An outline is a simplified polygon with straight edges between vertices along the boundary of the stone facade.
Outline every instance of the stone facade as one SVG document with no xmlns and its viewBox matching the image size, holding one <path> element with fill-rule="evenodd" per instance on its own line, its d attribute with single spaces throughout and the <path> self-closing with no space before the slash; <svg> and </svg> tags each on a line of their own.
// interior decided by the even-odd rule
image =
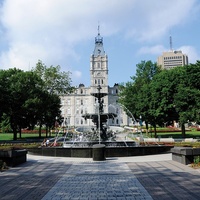
<svg viewBox="0 0 200 200">
<path fill-rule="evenodd" d="M 119 91 L 117 83 L 112 87 L 108 86 L 108 58 L 104 50 L 103 45 L 103 39 L 99 32 L 95 39 L 95 47 L 93 53 L 90 58 L 90 83 L 91 83 L 90 87 L 85 87 L 85 85 L 81 84 L 77 87 L 73 93 L 61 96 L 61 102 L 62 106 L 61 109 L 63 118 L 64 116 L 65 123 L 71 126 L 77 127 L 78 126 L 94 126 L 93 122 L 89 119 L 85 119 L 81 116 L 84 114 L 92 114 L 97 113 L 97 102 L 95 98 L 90 94 L 97 92 L 97 88 L 99 84 L 102 88 L 100 92 L 108 94 L 104 98 L 103 96 L 104 113 L 108 113 L 111 112 L 117 114 L 117 117 L 114 119 L 110 119 L 107 121 L 107 125 L 118 126 L 122 126 L 129 125 L 133 124 L 132 120 L 126 114 L 122 107 L 117 102 L 119 97 L 118 96 Z"/>
<path fill-rule="evenodd" d="M 182 53 L 182 51 L 172 51 L 172 50 L 168 52 L 163 52 L 162 56 L 159 56 L 157 61 L 158 65 L 159 65 L 163 68 L 161 69 L 170 69 L 174 67 L 188 65 L 188 57 L 187 55 Z"/>
</svg>

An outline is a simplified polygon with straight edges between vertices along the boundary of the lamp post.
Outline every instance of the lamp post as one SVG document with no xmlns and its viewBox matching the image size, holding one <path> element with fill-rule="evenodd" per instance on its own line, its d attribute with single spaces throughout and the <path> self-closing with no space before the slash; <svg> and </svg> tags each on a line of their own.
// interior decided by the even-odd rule
<svg viewBox="0 0 200 200">
<path fill-rule="evenodd" d="M 139 118 L 141 119 L 139 119 L 140 129 L 140 141 L 143 142 L 142 128 L 142 117 L 141 114 Z"/>
</svg>

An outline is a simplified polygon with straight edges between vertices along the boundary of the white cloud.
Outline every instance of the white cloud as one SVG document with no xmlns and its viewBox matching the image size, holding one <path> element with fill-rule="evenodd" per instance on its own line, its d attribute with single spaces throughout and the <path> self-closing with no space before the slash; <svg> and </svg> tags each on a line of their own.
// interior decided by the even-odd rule
<svg viewBox="0 0 200 200">
<path fill-rule="evenodd" d="M 182 46 L 179 48 L 182 52 L 183 53 L 187 55 L 188 55 L 189 64 L 190 63 L 196 63 L 197 60 L 200 60 L 200 54 L 194 47 L 190 46 Z"/>
<path fill-rule="evenodd" d="M 154 41 L 161 37 L 173 27 L 184 23 L 190 18 L 191 14 L 189 14 L 193 11 L 195 4 L 196 0 L 178 0 L 174 1 L 174 0 L 163 1 L 155 0 L 147 1 L 141 0 L 143 1 L 137 1 L 136 9 L 134 10 L 134 14 L 132 20 L 132 25 L 130 30 L 127 34 L 127 37 L 136 37 L 141 41 Z"/>
<path fill-rule="evenodd" d="M 122 34 L 121 38 L 126 37 L 134 42 L 138 40 L 153 43 L 159 38 L 163 36 L 170 28 L 184 22 L 190 15 L 191 10 L 194 6 L 196 0 L 170 0 L 166 1 L 154 0 L 149 1 L 143 0 L 103 0 L 99 1 L 95 0 L 20 0 L 15 1 L 11 0 L 5 0 L 0 12 L 0 35 L 4 40 L 0 39 L 4 44 L 4 48 L 0 50 L 0 66 L 4 68 L 15 67 L 26 70 L 34 66 L 39 59 L 47 65 L 60 65 L 66 69 L 72 71 L 72 78 L 80 79 L 82 75 L 71 63 L 79 61 L 80 57 L 76 51 L 76 47 L 81 41 L 91 40 L 97 33 L 97 25 L 99 20 L 101 27 L 101 31 L 104 37 L 109 36 L 114 36 L 118 34 Z M 162 51 L 163 47 L 158 45 L 150 47 L 147 46 L 140 49 L 138 53 L 142 54 L 145 53 L 155 54 L 159 51 Z"/>
<path fill-rule="evenodd" d="M 163 47 L 165 46 L 159 45 L 154 46 L 149 47 L 149 46 L 142 47 L 138 50 L 137 54 L 141 55 L 144 54 L 158 55 L 167 50 Z"/>
</svg>

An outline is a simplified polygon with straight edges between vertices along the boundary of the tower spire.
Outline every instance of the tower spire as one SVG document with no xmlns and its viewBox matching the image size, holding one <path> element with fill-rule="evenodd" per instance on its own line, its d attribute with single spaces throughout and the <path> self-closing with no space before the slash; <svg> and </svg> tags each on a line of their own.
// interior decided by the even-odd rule
<svg viewBox="0 0 200 200">
<path fill-rule="evenodd" d="M 98 35 L 100 35 L 100 26 L 98 21 Z"/>
<path fill-rule="evenodd" d="M 98 22 L 98 27 L 97 31 L 98 29 L 98 34 L 95 38 L 95 44 L 98 43 L 98 44 L 102 44 L 103 46 L 103 39 L 100 34 L 100 26 Z"/>
</svg>

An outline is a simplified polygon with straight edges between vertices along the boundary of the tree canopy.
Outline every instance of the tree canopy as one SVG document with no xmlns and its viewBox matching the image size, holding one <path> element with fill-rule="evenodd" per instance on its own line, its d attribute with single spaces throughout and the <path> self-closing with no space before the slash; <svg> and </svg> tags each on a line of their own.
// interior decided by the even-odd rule
<svg viewBox="0 0 200 200">
<path fill-rule="evenodd" d="M 156 135 L 156 124 L 161 126 L 167 122 L 171 121 L 175 121 L 180 123 L 181 125 L 183 137 L 185 137 L 185 129 L 184 124 L 189 121 L 199 122 L 200 106 L 200 82 L 198 81 L 200 78 L 200 63 L 198 60 L 196 64 L 191 64 L 187 66 L 180 67 L 176 67 L 172 69 L 168 70 L 160 70 L 160 68 L 154 65 L 150 61 L 146 62 L 142 61 L 141 63 L 137 65 L 136 75 L 132 78 L 132 82 L 128 82 L 124 85 L 121 86 L 120 103 L 124 104 L 137 118 L 140 114 L 147 125 L 149 123 L 154 126 L 155 130 L 155 137 Z"/>
<path fill-rule="evenodd" d="M 59 65 L 57 66 L 50 65 L 52 66 L 48 67 L 43 63 L 39 60 L 35 68 L 34 68 L 31 70 L 37 74 L 37 75 L 41 77 L 44 82 L 44 85 L 46 89 L 49 93 L 62 94 L 70 93 L 73 89 L 73 88 L 71 85 L 71 83 L 70 72 L 61 71 L 61 67 Z"/>
<path fill-rule="evenodd" d="M 59 66 L 55 67 L 51 66 L 52 67 L 48 68 L 43 64 L 39 61 L 36 66 L 35 70 L 25 72 L 19 69 L 14 68 L 7 70 L 0 70 L 0 115 L 1 125 L 6 124 L 4 125 L 8 126 L 8 121 L 13 132 L 13 139 L 16 140 L 17 138 L 17 133 L 21 133 L 21 129 L 24 128 L 33 129 L 37 125 L 41 126 L 44 125 L 48 128 L 55 126 L 55 118 L 61 119 L 61 112 L 60 108 L 61 106 L 59 94 L 68 93 L 72 90 L 71 84 L 71 80 L 69 76 L 70 73 L 61 72 Z M 1 121 L 4 120 L 4 123 Z"/>
</svg>

